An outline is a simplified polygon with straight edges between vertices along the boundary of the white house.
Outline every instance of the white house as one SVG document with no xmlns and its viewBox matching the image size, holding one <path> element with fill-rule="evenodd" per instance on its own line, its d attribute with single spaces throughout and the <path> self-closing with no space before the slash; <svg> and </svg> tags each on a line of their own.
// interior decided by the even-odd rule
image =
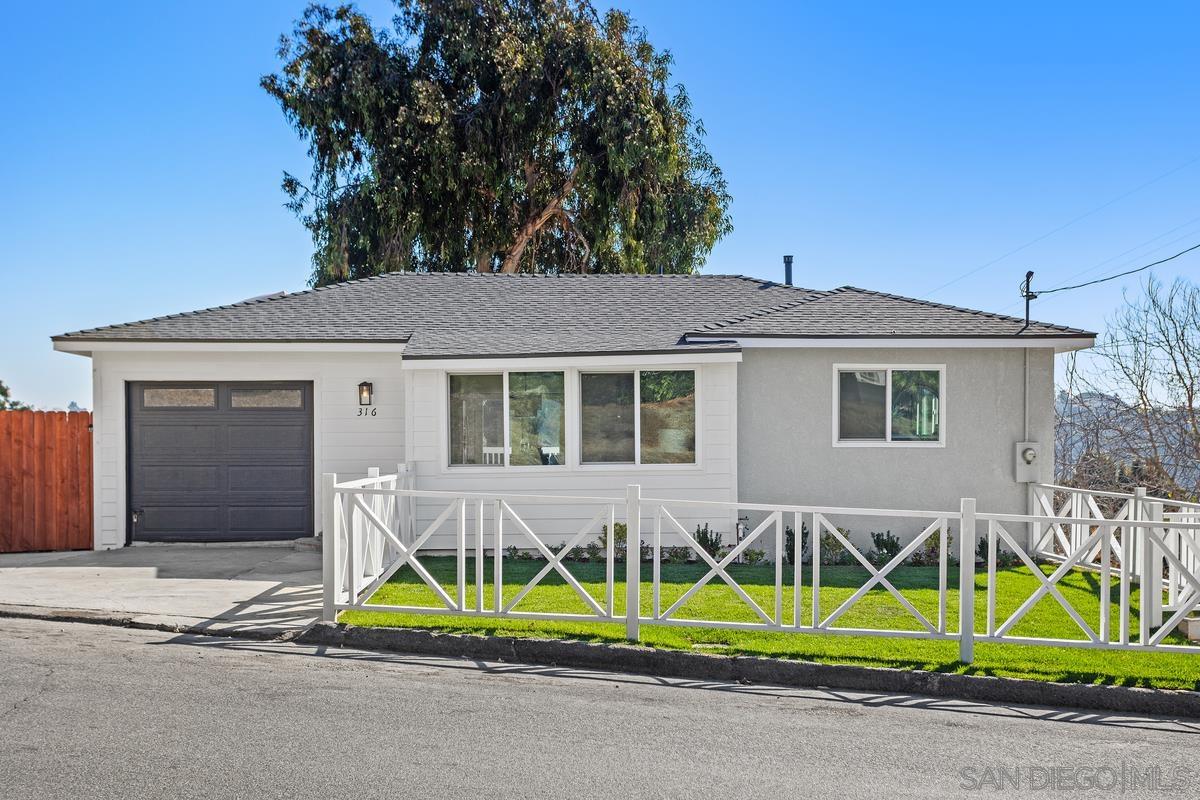
<svg viewBox="0 0 1200 800">
<path fill-rule="evenodd" d="M 741 276 L 393 274 L 54 337 L 55 349 L 91 357 L 94 377 L 95 547 L 112 548 L 143 541 L 236 541 L 306 537 L 320 531 L 319 474 L 362 475 L 368 467 L 408 463 L 419 489 L 618 496 L 633 482 L 652 497 L 952 510 L 964 495 L 991 511 L 1026 512 L 1026 481 L 1048 477 L 1053 458 L 1053 355 L 1093 345 L 1091 332 L 850 288 L 816 291 Z M 542 510 L 548 524 L 561 514 L 564 532 L 576 523 L 567 505 Z"/>
</svg>

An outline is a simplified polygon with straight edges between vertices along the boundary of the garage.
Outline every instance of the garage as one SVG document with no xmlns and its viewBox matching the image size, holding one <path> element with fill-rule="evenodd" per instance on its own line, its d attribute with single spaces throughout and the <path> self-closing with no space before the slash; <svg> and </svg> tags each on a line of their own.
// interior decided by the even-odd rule
<svg viewBox="0 0 1200 800">
<path fill-rule="evenodd" d="M 313 535 L 313 433 L 312 384 L 305 382 L 128 382 L 128 482 L 129 516 L 126 540 L 133 542 L 228 542 L 294 539 Z"/>
</svg>

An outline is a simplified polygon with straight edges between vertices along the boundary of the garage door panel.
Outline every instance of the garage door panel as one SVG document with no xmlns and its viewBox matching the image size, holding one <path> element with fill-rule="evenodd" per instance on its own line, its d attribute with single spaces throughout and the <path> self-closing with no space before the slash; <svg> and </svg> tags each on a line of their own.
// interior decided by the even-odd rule
<svg viewBox="0 0 1200 800">
<path fill-rule="evenodd" d="M 243 492 L 259 492 L 261 486 L 270 486 L 273 493 L 298 493 L 306 495 L 311 491 L 311 468 L 307 465 L 230 465 L 228 469 L 229 489 L 232 494 Z"/>
<path fill-rule="evenodd" d="M 313 535 L 313 462 L 312 389 L 309 383 L 176 383 L 171 384 L 129 383 L 129 503 L 139 516 L 130 529 L 132 539 L 147 541 L 229 541 L 295 538 Z M 204 397 L 213 399 L 208 406 L 189 400 L 200 386 L 207 387 Z"/>
<path fill-rule="evenodd" d="M 160 506 L 148 505 L 141 509 L 139 527 L 149 531 L 215 531 L 221 528 L 221 507 L 217 505 L 199 505 L 195 506 L 181 505 Z"/>
<path fill-rule="evenodd" d="M 226 429 L 227 445 L 229 452 L 287 452 L 292 453 L 303 447 L 311 438 L 311 427 L 303 424 L 274 425 L 237 424 Z"/>
<path fill-rule="evenodd" d="M 161 457 L 170 457 L 181 454 L 195 458 L 204 455 L 213 455 L 219 453 L 221 448 L 221 428 L 216 425 L 203 425 L 195 423 L 171 423 L 145 424 L 139 427 L 137 441 L 140 454 L 148 458 Z"/>
<path fill-rule="evenodd" d="M 222 489 L 221 468 L 216 465 L 152 465 L 142 464 L 135 469 L 134 480 L 144 493 L 175 493 L 218 492 Z"/>
<path fill-rule="evenodd" d="M 309 506 L 305 504 L 296 506 L 241 506 L 231 505 L 228 509 L 228 529 L 235 532 L 250 533 L 276 532 L 302 535 L 311 512 Z"/>
</svg>

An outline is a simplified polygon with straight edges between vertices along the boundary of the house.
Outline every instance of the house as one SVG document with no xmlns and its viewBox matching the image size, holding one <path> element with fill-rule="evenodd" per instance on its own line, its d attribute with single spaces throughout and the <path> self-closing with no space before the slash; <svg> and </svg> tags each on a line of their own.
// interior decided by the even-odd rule
<svg viewBox="0 0 1200 800">
<path fill-rule="evenodd" d="M 319 475 L 361 476 L 369 466 L 410 465 L 418 489 L 617 496 L 634 482 L 649 496 L 730 501 L 945 510 L 971 495 L 988 511 L 1026 513 L 1027 480 L 1050 479 L 1053 462 L 1053 354 L 1092 346 L 1091 332 L 853 288 L 817 291 L 737 275 L 514 275 L 393 273 L 307 291 L 268 296 L 220 307 L 54 336 L 55 349 L 92 358 L 94 379 L 95 547 L 113 548 L 132 542 L 262 540 L 311 536 L 320 529 Z M 577 529 L 573 509 L 545 506 L 541 524 Z M 728 532 L 737 520 L 716 520 Z"/>
</svg>

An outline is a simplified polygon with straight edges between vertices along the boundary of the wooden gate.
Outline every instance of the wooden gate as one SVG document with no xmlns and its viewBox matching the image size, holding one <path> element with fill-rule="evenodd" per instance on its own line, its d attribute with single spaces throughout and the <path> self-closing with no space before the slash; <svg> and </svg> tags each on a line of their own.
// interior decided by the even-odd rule
<svg viewBox="0 0 1200 800">
<path fill-rule="evenodd" d="M 53 412 L 20 410 L 0 412 L 0 553 L 91 549 L 93 540 L 92 441 L 90 412 Z"/>
</svg>

